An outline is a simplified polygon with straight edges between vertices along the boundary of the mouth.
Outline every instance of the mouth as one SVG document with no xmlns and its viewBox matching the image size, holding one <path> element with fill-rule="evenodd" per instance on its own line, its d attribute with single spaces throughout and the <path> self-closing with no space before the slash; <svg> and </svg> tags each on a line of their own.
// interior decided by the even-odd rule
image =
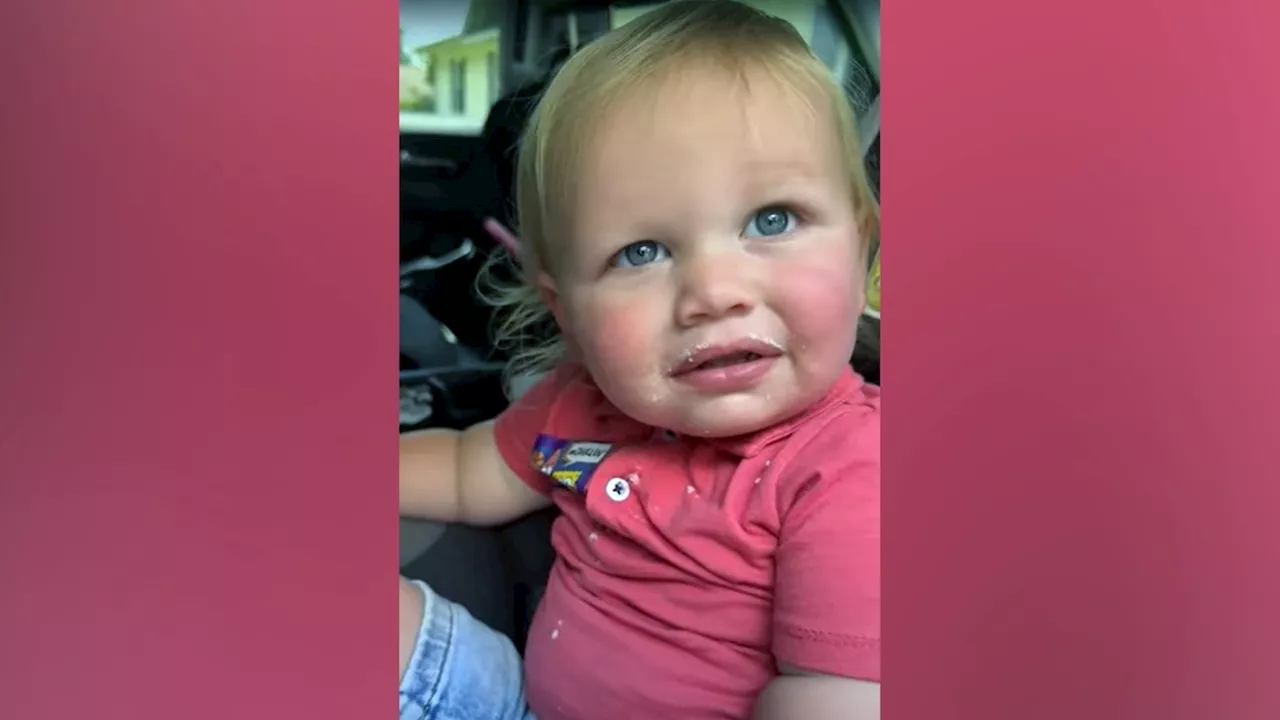
<svg viewBox="0 0 1280 720">
<path fill-rule="evenodd" d="M 691 351 L 675 367 L 670 374 L 675 378 L 705 371 L 732 368 L 774 359 L 782 355 L 783 351 L 780 345 L 772 341 L 761 339 L 748 339 L 724 345 L 702 346 Z"/>
</svg>

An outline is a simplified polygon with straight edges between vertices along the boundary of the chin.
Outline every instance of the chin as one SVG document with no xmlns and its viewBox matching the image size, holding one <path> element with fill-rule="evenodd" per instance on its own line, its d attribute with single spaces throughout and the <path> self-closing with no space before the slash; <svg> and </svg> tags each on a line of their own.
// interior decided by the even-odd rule
<svg viewBox="0 0 1280 720">
<path fill-rule="evenodd" d="M 779 404 L 776 399 L 759 396 L 728 396 L 683 404 L 674 414 L 674 421 L 667 425 L 671 430 L 691 437 L 726 438 L 746 435 L 760 431 L 785 420 L 803 409 L 803 403 L 795 401 Z"/>
<path fill-rule="evenodd" d="M 689 437 L 716 438 L 731 438 L 755 433 L 792 418 L 820 399 L 840 371 L 815 373 L 800 371 L 792 367 L 774 369 L 774 375 L 751 389 L 720 395 L 703 395 L 666 378 L 642 385 L 649 392 L 638 392 L 636 385 L 601 387 L 618 409 L 635 420 L 649 426 L 667 429 Z"/>
</svg>

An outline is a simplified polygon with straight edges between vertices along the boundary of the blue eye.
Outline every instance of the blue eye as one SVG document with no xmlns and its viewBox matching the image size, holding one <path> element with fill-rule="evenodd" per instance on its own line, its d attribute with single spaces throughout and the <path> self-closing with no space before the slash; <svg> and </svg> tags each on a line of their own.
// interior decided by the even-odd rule
<svg viewBox="0 0 1280 720">
<path fill-rule="evenodd" d="M 777 207 L 770 207 L 757 212 L 747 224 L 743 233 L 748 237 L 764 237 L 781 235 L 794 229 L 798 219 L 793 213 L 783 208 Z"/>
<path fill-rule="evenodd" d="M 633 243 L 625 247 L 614 256 L 611 264 L 615 267 L 640 267 L 666 258 L 669 254 L 667 249 L 659 243 L 651 240 L 646 240 Z"/>
</svg>

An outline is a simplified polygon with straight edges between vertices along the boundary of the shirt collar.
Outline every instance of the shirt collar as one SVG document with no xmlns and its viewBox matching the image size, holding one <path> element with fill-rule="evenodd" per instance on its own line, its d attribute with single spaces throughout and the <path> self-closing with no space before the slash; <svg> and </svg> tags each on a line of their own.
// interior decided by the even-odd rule
<svg viewBox="0 0 1280 720">
<path fill-rule="evenodd" d="M 745 458 L 753 456 L 766 446 L 789 436 L 799 427 L 826 412 L 831 408 L 871 388 L 847 365 L 837 379 L 819 401 L 813 404 L 797 415 L 756 432 L 734 437 L 709 439 L 704 441 L 730 454 Z M 601 391 L 592 383 L 594 396 L 596 400 L 595 414 L 598 424 L 612 435 L 625 437 L 629 440 L 638 441 L 655 436 L 658 432 L 626 417 L 610 403 Z"/>
<path fill-rule="evenodd" d="M 729 453 L 744 458 L 752 457 L 765 447 L 789 436 L 799 427 L 824 414 L 833 407 L 846 401 L 863 391 L 865 383 L 850 367 L 846 366 L 840 375 L 820 400 L 796 415 L 759 431 L 736 437 L 711 439 L 712 444 Z"/>
</svg>

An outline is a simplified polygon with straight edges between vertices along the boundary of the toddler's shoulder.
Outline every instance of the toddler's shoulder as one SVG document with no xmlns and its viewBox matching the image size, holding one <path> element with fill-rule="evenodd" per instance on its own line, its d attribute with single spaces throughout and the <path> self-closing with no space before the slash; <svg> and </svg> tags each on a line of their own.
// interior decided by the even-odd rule
<svg viewBox="0 0 1280 720">
<path fill-rule="evenodd" d="M 879 387 L 860 383 L 821 411 L 808 418 L 799 426 L 779 453 L 779 489 L 783 507 L 792 506 L 807 496 L 833 494 L 842 497 L 858 497 L 878 504 L 880 477 L 880 452 L 881 430 L 880 393 Z"/>
<path fill-rule="evenodd" d="M 835 403 L 823 413 L 811 419 L 801 433 L 804 451 L 801 456 L 818 463 L 846 463 L 850 461 L 860 462 L 873 457 L 878 465 L 880 450 L 881 405 L 879 388 L 872 385 L 862 384 Z"/>
<path fill-rule="evenodd" d="M 557 366 L 539 379 L 505 409 L 498 418 L 498 426 L 504 430 L 517 430 L 519 435 L 530 436 L 540 433 L 565 433 L 574 437 L 588 437 L 601 416 L 601 394 L 584 368 L 577 364 L 565 362 Z"/>
<path fill-rule="evenodd" d="M 785 466 L 780 485 L 780 523 L 775 568 L 773 653 L 780 662 L 839 676 L 879 681 L 880 671 L 880 389 L 861 384 L 814 415 L 808 426 L 792 439 L 785 451 L 793 452 L 793 462 Z"/>
<path fill-rule="evenodd" d="M 839 471 L 873 467 L 877 475 L 879 470 L 881 414 L 880 391 L 878 387 L 859 382 L 797 425 L 785 449 L 787 474 Z"/>
<path fill-rule="evenodd" d="M 570 405 L 583 400 L 585 395 L 589 395 L 595 387 L 586 371 L 576 364 L 566 362 L 556 366 L 531 382 L 523 383 L 528 388 L 513 399 L 507 411 L 527 412 L 537 410 L 544 410 L 555 406 Z"/>
<path fill-rule="evenodd" d="M 545 374 L 510 404 L 496 419 L 493 426 L 493 435 L 498 452 L 509 468 L 534 488 L 544 491 L 549 489 L 547 477 L 531 468 L 546 461 L 538 447 L 539 437 L 545 435 L 571 440 L 596 440 L 599 424 L 599 392 L 585 370 L 574 364 L 564 363 Z"/>
</svg>

